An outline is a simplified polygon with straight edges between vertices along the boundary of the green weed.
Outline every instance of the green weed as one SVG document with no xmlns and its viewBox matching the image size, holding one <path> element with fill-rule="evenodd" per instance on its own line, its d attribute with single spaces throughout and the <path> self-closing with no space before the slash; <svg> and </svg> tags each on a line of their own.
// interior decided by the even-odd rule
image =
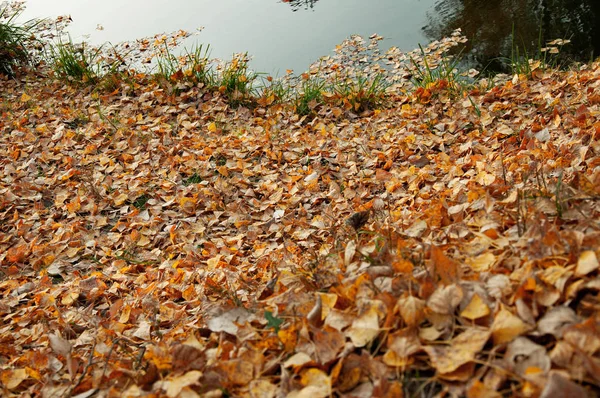
<svg viewBox="0 0 600 398">
<path fill-rule="evenodd" d="M 217 84 L 219 92 L 227 97 L 233 107 L 250 103 L 255 93 L 254 86 L 255 80 L 259 77 L 258 73 L 254 72 L 249 69 L 247 53 L 233 56 L 231 61 L 226 63 L 223 67 L 221 72 L 218 76 Z"/>
<path fill-rule="evenodd" d="M 320 77 L 316 76 L 311 76 L 307 74 L 304 74 L 300 85 L 296 93 L 294 100 L 294 105 L 296 113 L 301 116 L 308 115 L 313 112 L 318 105 L 324 103 L 323 93 L 326 87 L 326 81 Z"/>
<path fill-rule="evenodd" d="M 12 9 L 8 3 L 0 4 L 0 73 L 13 76 L 17 67 L 31 64 L 32 59 L 29 50 L 33 46 L 39 41 L 33 36 L 33 29 L 42 21 L 38 20 L 31 20 L 21 24 L 16 24 L 15 20 L 23 11 L 19 9 Z"/>
<path fill-rule="evenodd" d="M 458 69 L 461 57 L 462 50 L 457 56 L 443 56 L 438 62 L 434 64 L 428 61 L 426 54 L 422 46 L 419 45 L 422 56 L 422 61 L 418 61 L 411 57 L 410 59 L 414 69 L 414 76 L 412 80 L 413 84 L 417 87 L 428 88 L 441 82 L 446 82 L 442 85 L 447 86 L 447 88 L 452 92 L 456 94 L 462 92 L 467 84 L 463 79 Z"/>
<path fill-rule="evenodd" d="M 531 76 L 536 69 L 544 70 L 550 68 L 555 68 L 559 67 L 558 55 L 562 47 L 570 42 L 569 40 L 558 39 L 548 42 L 546 46 L 542 46 L 542 29 L 539 30 L 538 41 L 536 50 L 532 53 L 528 53 L 526 44 L 522 42 L 522 48 L 515 44 L 515 32 L 513 25 L 512 36 L 511 55 L 508 61 L 510 68 L 512 74 Z"/>
<path fill-rule="evenodd" d="M 49 62 L 58 78 L 73 84 L 95 84 L 100 82 L 104 76 L 111 76 L 117 73 L 123 64 L 122 57 L 110 58 L 106 57 L 103 52 L 103 46 L 95 48 L 88 47 L 85 42 L 77 44 L 72 42 L 70 38 L 68 42 L 59 41 L 58 43 L 50 47 L 50 57 Z"/>
<path fill-rule="evenodd" d="M 270 75 L 269 77 L 264 78 L 262 83 L 261 94 L 261 98 L 263 98 L 265 103 L 264 105 L 269 105 L 274 102 L 281 103 L 285 102 L 292 97 L 292 89 L 289 84 L 285 81 L 281 79 L 273 79 Z"/>
<path fill-rule="evenodd" d="M 333 91 L 338 100 L 342 102 L 345 107 L 354 111 L 359 112 L 369 109 L 375 109 L 379 107 L 385 102 L 387 89 L 390 85 L 385 79 L 383 74 L 378 74 L 373 77 L 368 77 L 363 75 L 359 75 L 354 78 L 348 78 L 334 82 L 333 87 Z"/>
<path fill-rule="evenodd" d="M 150 198 L 148 195 L 144 194 L 141 195 L 132 202 L 133 206 L 140 210 L 143 209 Z"/>
<path fill-rule="evenodd" d="M 157 57 L 157 64 L 158 70 L 157 75 L 163 78 L 167 81 L 174 82 L 184 80 L 209 86 L 213 85 L 214 77 L 209 64 L 209 45 L 205 49 L 202 44 L 193 46 L 189 52 L 186 48 L 184 54 L 180 56 L 174 55 L 170 50 L 166 42 L 164 44 L 165 48 L 162 56 Z"/>
<path fill-rule="evenodd" d="M 214 85 L 214 74 L 210 66 L 209 61 L 210 46 L 208 44 L 204 50 L 202 45 L 194 45 L 189 53 L 186 49 L 185 59 L 187 68 L 184 72 L 185 76 L 193 77 L 194 81 L 209 86 Z"/>
<path fill-rule="evenodd" d="M 184 186 L 188 186 L 192 184 L 197 184 L 201 182 L 203 178 L 196 173 L 195 173 L 190 176 L 191 177 L 186 178 L 183 180 L 183 184 Z"/>
</svg>

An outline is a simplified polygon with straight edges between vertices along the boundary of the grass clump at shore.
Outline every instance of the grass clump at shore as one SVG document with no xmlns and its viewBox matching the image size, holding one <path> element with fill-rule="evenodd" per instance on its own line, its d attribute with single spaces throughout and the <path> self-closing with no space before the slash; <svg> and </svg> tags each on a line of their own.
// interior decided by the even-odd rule
<svg viewBox="0 0 600 398">
<path fill-rule="evenodd" d="M 216 78 L 216 84 L 218 87 L 218 91 L 226 96 L 230 103 L 234 107 L 246 104 L 252 101 L 253 97 L 256 93 L 254 85 L 256 80 L 260 75 L 249 68 L 249 60 L 247 54 L 238 54 L 233 56 L 232 60 L 224 64 L 220 72 Z"/>
<path fill-rule="evenodd" d="M 568 40 L 560 39 L 556 39 L 549 42 L 543 47 L 540 42 L 536 51 L 532 54 L 526 50 L 526 46 L 520 47 L 514 44 L 511 48 L 511 58 L 506 60 L 510 67 L 512 75 L 524 75 L 530 78 L 535 71 L 558 68 L 559 64 L 558 55 L 562 47 L 571 42 Z"/>
<path fill-rule="evenodd" d="M 459 71 L 459 65 L 461 60 L 460 53 L 455 56 L 446 55 L 440 58 L 432 65 L 422 46 L 418 46 L 422 55 L 420 60 L 411 57 L 411 62 L 414 68 L 414 75 L 412 79 L 414 85 L 418 88 L 428 89 L 434 86 L 441 86 L 448 89 L 452 93 L 457 94 L 463 91 L 469 85 Z"/>
<path fill-rule="evenodd" d="M 263 77 L 262 86 L 260 90 L 260 94 L 259 103 L 264 105 L 268 105 L 274 103 L 284 103 L 288 101 L 292 95 L 292 91 L 289 85 L 284 80 L 280 79 L 273 78 L 272 76 L 268 76 L 264 79 Z"/>
<path fill-rule="evenodd" d="M 235 54 L 229 62 L 220 62 L 209 58 L 209 46 L 195 45 L 189 50 L 184 48 L 182 55 L 178 56 L 173 53 L 165 41 L 164 48 L 156 58 L 156 66 L 158 70 L 154 74 L 160 84 L 167 84 L 171 85 L 180 82 L 187 82 L 200 85 L 212 91 L 218 91 L 227 98 L 230 104 L 235 107 L 253 102 L 257 94 L 255 83 L 260 74 L 249 69 L 249 59 L 247 54 Z M 179 90 L 175 86 L 175 91 Z"/>
<path fill-rule="evenodd" d="M 19 5 L 13 6 L 9 3 L 2 3 L 0 6 L 0 73 L 6 74 L 10 76 L 14 75 L 17 67 L 29 65 L 32 60 L 32 48 L 37 41 L 33 35 L 34 30 L 40 21 L 32 20 L 19 24 L 16 23 L 16 19 L 20 16 L 23 10 Z"/>
<path fill-rule="evenodd" d="M 386 97 L 386 90 L 391 84 L 385 80 L 385 77 L 381 72 L 372 77 L 368 77 L 362 74 L 357 75 L 353 78 L 340 79 L 334 83 L 333 88 L 336 98 L 340 100 L 345 108 L 357 112 L 361 112 L 367 110 L 373 110 L 380 107 L 385 103 Z"/>
<path fill-rule="evenodd" d="M 172 82 L 184 80 L 209 86 L 214 85 L 214 73 L 211 69 L 209 54 L 210 54 L 210 46 L 194 45 L 190 50 L 184 49 L 184 54 L 177 56 L 170 50 L 166 42 L 164 44 L 164 53 L 156 58 L 157 68 L 156 76 L 160 79 Z"/>
<path fill-rule="evenodd" d="M 107 58 L 103 50 L 104 46 L 96 47 L 91 47 L 84 42 L 79 44 L 73 43 L 70 39 L 67 41 L 60 41 L 56 44 L 49 47 L 49 57 L 48 61 L 57 77 L 69 83 L 94 85 L 99 83 L 106 77 L 113 76 L 122 68 L 123 64 L 122 58 Z"/>
<path fill-rule="evenodd" d="M 294 98 L 294 108 L 296 113 L 301 116 L 305 116 L 315 111 L 318 105 L 323 103 L 323 93 L 326 87 L 326 81 L 322 78 L 318 76 L 312 76 L 307 73 L 302 75 L 302 79 Z"/>
</svg>

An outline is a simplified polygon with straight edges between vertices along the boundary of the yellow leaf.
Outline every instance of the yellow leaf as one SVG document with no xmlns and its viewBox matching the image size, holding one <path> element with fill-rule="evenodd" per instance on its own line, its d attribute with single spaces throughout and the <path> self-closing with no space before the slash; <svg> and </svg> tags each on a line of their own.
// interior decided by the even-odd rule
<svg viewBox="0 0 600 398">
<path fill-rule="evenodd" d="M 472 297 L 469 303 L 461 313 L 460 315 L 465 318 L 472 320 L 480 318 L 486 316 L 490 313 L 490 310 L 486 303 L 483 301 L 479 295 L 475 293 Z"/>
<path fill-rule="evenodd" d="M 182 197 L 179 201 L 180 206 L 183 211 L 188 214 L 194 214 L 196 209 L 197 198 L 195 197 Z"/>
<path fill-rule="evenodd" d="M 122 310 L 120 315 L 119 322 L 120 323 L 124 324 L 128 323 L 130 317 L 131 311 L 131 307 L 129 306 L 125 306 Z"/>
<path fill-rule="evenodd" d="M 389 366 L 400 367 L 404 367 L 412 363 L 415 360 L 410 356 L 421 349 L 421 347 L 418 336 L 415 333 L 415 329 L 409 328 L 389 336 L 388 339 L 388 346 L 389 350 L 383 355 L 383 362 Z"/>
<path fill-rule="evenodd" d="M 219 174 L 223 175 L 224 177 L 228 177 L 229 175 L 229 173 L 227 167 L 224 165 L 222 166 L 217 167 L 217 172 L 218 170 Z"/>
<path fill-rule="evenodd" d="M 478 272 L 485 272 L 489 271 L 491 267 L 494 263 L 496 259 L 495 255 L 491 252 L 487 252 L 478 256 L 474 258 L 467 258 L 466 262 L 472 269 L 473 271 Z"/>
<path fill-rule="evenodd" d="M 491 328 L 494 344 L 495 345 L 506 343 L 512 341 L 513 339 L 531 329 L 531 326 L 528 325 L 518 317 L 506 309 L 503 307 L 496 315 Z"/>
<path fill-rule="evenodd" d="M 196 370 L 192 370 L 181 376 L 172 379 L 165 382 L 166 391 L 166 395 L 171 398 L 181 396 L 180 394 L 186 387 L 197 384 L 199 380 L 202 376 L 202 372 Z"/>
<path fill-rule="evenodd" d="M 14 389 L 19 386 L 20 383 L 28 378 L 27 374 L 26 369 L 19 369 L 11 370 L 9 369 L 2 372 L 1 377 L 2 384 L 9 390 Z"/>
<path fill-rule="evenodd" d="M 31 96 L 27 95 L 29 94 L 23 93 L 21 97 L 20 96 L 20 101 L 26 103 L 24 102 L 29 102 L 27 101 L 31 100 Z"/>
<path fill-rule="evenodd" d="M 64 305 L 68 306 L 72 304 L 77 300 L 79 296 L 79 292 L 77 291 L 70 291 L 63 296 L 61 302 Z"/>
<path fill-rule="evenodd" d="M 222 257 L 220 254 L 216 256 L 207 260 L 207 264 L 210 270 L 215 269 L 218 265 Z"/>
<path fill-rule="evenodd" d="M 581 253 L 577 263 L 577 266 L 575 270 L 575 275 L 579 276 L 583 276 L 599 268 L 599 262 L 595 252 L 590 250 Z"/>
<path fill-rule="evenodd" d="M 330 312 L 335 306 L 336 303 L 339 297 L 335 294 L 327 293 L 317 293 L 321 298 L 322 305 L 321 318 L 323 320 L 325 319 Z"/>
<path fill-rule="evenodd" d="M 424 316 L 425 302 L 422 300 L 413 296 L 398 299 L 397 307 L 404 322 L 409 326 L 416 326 L 420 323 Z"/>
<path fill-rule="evenodd" d="M 330 377 L 322 370 L 314 368 L 310 368 L 304 372 L 301 378 L 301 383 L 305 386 L 302 390 L 294 391 L 287 395 L 290 398 L 323 398 L 331 396 L 332 392 L 332 382 Z"/>
<path fill-rule="evenodd" d="M 461 366 L 475 360 L 476 354 L 480 353 L 489 338 L 489 330 L 485 329 L 477 329 L 473 328 L 467 330 L 454 338 L 448 346 L 443 346 L 435 345 L 422 347 L 430 357 L 433 367 L 440 373 L 446 374 L 455 371 Z"/>
<path fill-rule="evenodd" d="M 117 196 L 113 199 L 116 206 L 119 206 L 123 204 L 128 199 L 128 195 L 127 195 L 123 193 Z"/>
<path fill-rule="evenodd" d="M 368 303 L 369 307 L 358 317 L 353 321 L 351 326 L 346 333 L 346 334 L 352 341 L 355 347 L 363 347 L 376 338 L 380 331 L 379 321 L 385 316 L 385 305 L 380 300 L 373 300 Z"/>
<path fill-rule="evenodd" d="M 150 239 L 147 236 L 143 235 L 142 235 L 140 239 L 137 241 L 136 245 L 140 247 L 142 247 L 146 246 L 151 243 Z"/>
<path fill-rule="evenodd" d="M 209 132 L 214 133 L 218 130 L 217 129 L 216 123 L 212 122 L 211 122 L 208 127 Z"/>
</svg>

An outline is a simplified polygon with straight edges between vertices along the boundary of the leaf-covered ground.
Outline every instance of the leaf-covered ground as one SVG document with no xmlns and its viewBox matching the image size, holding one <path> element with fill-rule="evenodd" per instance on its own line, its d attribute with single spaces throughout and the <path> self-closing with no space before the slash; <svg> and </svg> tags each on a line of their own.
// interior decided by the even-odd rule
<svg viewBox="0 0 600 398">
<path fill-rule="evenodd" d="M 489 89 L 473 89 L 466 95 L 453 95 L 442 81 L 392 98 L 388 107 L 356 116 L 345 109 L 324 106 L 314 118 L 300 118 L 285 104 L 232 109 L 221 95 L 190 86 L 175 96 L 141 74 L 111 94 L 70 86 L 33 74 L 0 81 L 0 378 L 1 396 L 88 396 L 383 397 L 451 395 L 474 397 L 519 396 L 594 396 L 600 392 L 600 217 L 600 63 L 568 71 L 538 70 L 531 76 L 506 77 Z"/>
</svg>

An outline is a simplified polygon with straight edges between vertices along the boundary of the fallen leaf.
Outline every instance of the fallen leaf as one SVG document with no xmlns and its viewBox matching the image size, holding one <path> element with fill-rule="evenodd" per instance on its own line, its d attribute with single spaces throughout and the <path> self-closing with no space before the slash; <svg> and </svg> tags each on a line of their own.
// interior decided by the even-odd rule
<svg viewBox="0 0 600 398">
<path fill-rule="evenodd" d="M 490 314 L 490 309 L 488 306 L 476 292 L 472 297 L 470 302 L 463 310 L 460 315 L 465 318 L 472 320 L 484 317 Z"/>
<path fill-rule="evenodd" d="M 495 345 L 507 343 L 513 340 L 517 337 L 532 329 L 532 327 L 521 320 L 520 318 L 513 314 L 502 305 L 499 312 L 495 315 L 493 323 L 491 327 L 493 340 Z"/>
<path fill-rule="evenodd" d="M 470 328 L 465 331 L 451 340 L 448 346 L 422 346 L 431 359 L 432 365 L 439 373 L 444 374 L 451 373 L 461 366 L 474 360 L 476 356 L 483 348 L 490 336 L 490 331 L 486 329 Z"/>
<path fill-rule="evenodd" d="M 581 253 L 579 257 L 575 271 L 575 275 L 579 276 L 583 276 L 588 274 L 598 269 L 600 265 L 595 252 L 590 250 Z"/>
<path fill-rule="evenodd" d="M 355 347 L 363 347 L 378 336 L 380 332 L 380 328 L 379 324 L 381 319 L 385 316 L 385 308 L 383 302 L 376 300 L 365 303 L 367 308 L 356 318 L 355 318 L 346 334 L 351 340 Z"/>
<path fill-rule="evenodd" d="M 188 372 L 181 376 L 170 379 L 163 382 L 163 388 L 169 398 L 174 398 L 179 396 L 184 388 L 189 386 L 196 385 L 199 381 L 202 376 L 202 372 L 195 370 Z"/>
</svg>

